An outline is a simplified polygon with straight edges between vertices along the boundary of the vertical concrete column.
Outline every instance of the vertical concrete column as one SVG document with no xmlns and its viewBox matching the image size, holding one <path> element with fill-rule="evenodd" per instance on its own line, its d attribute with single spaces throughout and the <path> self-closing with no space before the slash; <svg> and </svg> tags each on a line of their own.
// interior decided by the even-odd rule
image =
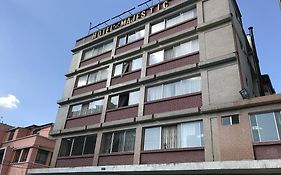
<svg viewBox="0 0 281 175">
<path fill-rule="evenodd" d="M 111 81 L 113 70 L 113 63 L 111 63 L 110 65 L 109 63 L 108 73 L 106 87 L 109 87 L 111 83 Z"/>
<path fill-rule="evenodd" d="M 211 124 L 211 120 L 208 116 L 204 116 L 203 123 L 203 129 L 204 139 L 205 155 L 205 161 L 215 161 L 213 160 L 214 156 L 213 154 L 212 133 Z"/>
<path fill-rule="evenodd" d="M 100 123 L 104 123 L 105 121 L 106 114 L 108 101 L 109 99 L 109 95 L 105 95 L 104 98 L 104 105 L 102 111 Z"/>
<path fill-rule="evenodd" d="M 150 26 L 150 25 L 148 22 L 145 26 L 145 33 L 144 40 L 144 44 L 148 44 L 149 42 Z"/>
<path fill-rule="evenodd" d="M 77 76 L 75 75 L 76 76 L 67 77 L 67 80 L 66 78 L 63 94 L 62 99 L 66 99 L 72 97 L 74 86 L 75 88 L 76 80 Z"/>
<path fill-rule="evenodd" d="M 143 84 L 140 88 L 140 97 L 138 98 L 140 98 L 138 110 L 138 116 L 143 116 L 144 114 L 144 109 L 145 95 L 145 87 Z"/>
<path fill-rule="evenodd" d="M 146 75 L 146 69 L 148 62 L 148 55 L 147 51 L 145 51 L 143 52 L 142 63 L 141 78 L 144 78 Z"/>
<path fill-rule="evenodd" d="M 99 155 L 102 141 L 102 134 L 100 131 L 98 134 L 97 132 L 96 144 L 94 154 L 93 166 L 97 166 L 98 164 Z"/>
<path fill-rule="evenodd" d="M 199 46 L 199 50 L 200 54 L 199 52 L 200 56 L 199 54 L 200 58 L 200 62 L 204 61 L 208 58 L 205 57 L 207 57 L 206 52 L 206 47 L 205 34 L 204 32 L 200 32 L 198 35 Z"/>
<path fill-rule="evenodd" d="M 202 87 L 201 92 L 202 90 L 202 102 L 203 106 L 206 106 L 210 104 L 209 88 L 209 86 L 208 71 L 206 70 L 201 70 L 201 79 Z"/>
<path fill-rule="evenodd" d="M 211 118 L 211 125 L 212 137 L 212 141 L 213 153 L 214 161 L 219 161 L 221 160 L 220 147 L 219 141 L 220 142 L 219 136 L 220 138 L 220 133 L 218 127 L 218 121 L 219 123 L 217 116 L 216 118 L 215 116 Z"/>
<path fill-rule="evenodd" d="M 203 7 L 203 3 L 204 2 L 201 1 L 197 2 L 196 6 L 197 10 L 197 17 L 198 25 L 205 23 L 204 22 L 204 14 Z"/>
<path fill-rule="evenodd" d="M 53 152 L 53 156 L 52 157 L 50 166 L 53 167 L 57 166 L 56 165 L 56 161 L 58 157 L 60 147 L 62 139 L 63 138 L 56 138 L 55 146 Z"/>
<path fill-rule="evenodd" d="M 83 52 L 84 51 L 78 51 L 80 52 L 73 53 L 72 60 L 69 68 L 69 72 L 73 72 L 77 69 L 78 69 L 82 58 Z"/>
<path fill-rule="evenodd" d="M 118 38 L 116 35 L 113 39 L 112 47 L 113 45 L 112 50 L 111 56 L 112 58 L 115 54 L 117 47 Z"/>
<path fill-rule="evenodd" d="M 141 149 L 142 141 L 142 129 L 141 125 L 138 125 L 136 128 L 135 146 L 134 155 L 134 160 L 133 164 L 140 164 Z"/>
<path fill-rule="evenodd" d="M 62 105 L 64 106 L 59 106 L 59 109 L 58 110 L 56 119 L 53 130 L 63 130 L 64 128 L 68 113 L 69 109 L 70 106 L 68 105 Z"/>
</svg>

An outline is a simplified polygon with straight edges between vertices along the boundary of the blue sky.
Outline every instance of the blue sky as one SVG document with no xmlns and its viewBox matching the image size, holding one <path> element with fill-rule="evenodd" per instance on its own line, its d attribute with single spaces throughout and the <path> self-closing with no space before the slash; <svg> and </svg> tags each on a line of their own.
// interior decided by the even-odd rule
<svg viewBox="0 0 281 175">
<path fill-rule="evenodd" d="M 24 126 L 34 124 L 42 124 L 55 121 L 58 106 L 56 103 L 61 96 L 65 80 L 64 74 L 67 72 L 71 58 L 71 51 L 77 39 L 87 34 L 88 26 L 90 21 L 96 24 L 120 13 L 145 1 L 143 0 L 105 0 L 101 1 L 95 0 L 8 0 L 0 2 L 0 90 L 0 120 L 11 125 L 18 126 Z M 270 75 L 274 86 L 277 92 L 281 92 L 280 72 L 281 56 L 280 48 L 281 38 L 280 32 L 281 26 L 281 11 L 278 5 L 278 0 L 263 1 L 251 0 L 238 0 L 239 5 L 243 16 L 243 22 L 246 29 L 250 26 L 254 26 L 256 40 L 261 66 L 262 72 Z M 1 101 L 5 101 L 4 105 Z"/>
</svg>

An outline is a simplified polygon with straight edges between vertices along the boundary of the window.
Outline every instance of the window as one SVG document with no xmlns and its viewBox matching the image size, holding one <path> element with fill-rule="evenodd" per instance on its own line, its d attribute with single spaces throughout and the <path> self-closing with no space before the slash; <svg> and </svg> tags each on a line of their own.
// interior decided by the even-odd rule
<svg viewBox="0 0 281 175">
<path fill-rule="evenodd" d="M 9 134 L 8 141 L 12 140 L 14 136 L 15 130 L 13 130 L 9 132 Z"/>
<path fill-rule="evenodd" d="M 26 148 L 22 150 L 22 154 L 20 160 L 20 162 L 25 162 L 27 159 L 29 151 L 29 148 Z"/>
<path fill-rule="evenodd" d="M 144 150 L 170 149 L 179 148 L 199 147 L 203 147 L 203 142 L 202 121 L 197 121 L 195 122 L 191 122 L 183 123 L 175 125 L 146 128 L 144 131 L 145 136 L 144 137 Z"/>
<path fill-rule="evenodd" d="M 110 42 L 103 44 L 94 48 L 89 49 L 84 51 L 83 54 L 82 60 L 85 60 L 90 58 L 101 54 L 109 51 L 113 49 L 112 48 L 113 45 L 111 40 Z"/>
<path fill-rule="evenodd" d="M 239 122 L 239 115 L 233 115 L 229 116 L 225 116 L 221 118 L 222 122 L 222 125 L 232 125 L 239 124 L 240 120 Z"/>
<path fill-rule="evenodd" d="M 1 149 L 0 152 L 0 166 L 3 162 L 3 158 L 5 153 L 5 149 Z"/>
<path fill-rule="evenodd" d="M 201 91 L 201 77 L 193 77 L 195 78 L 184 79 L 186 80 L 181 80 L 176 82 L 164 84 L 157 86 L 151 87 L 147 89 L 147 101 L 159 100 L 160 99 L 172 97 L 181 95 L 188 94 Z"/>
<path fill-rule="evenodd" d="M 132 91 L 134 92 L 129 92 L 114 96 L 110 97 L 108 105 L 108 109 L 112 109 L 126 106 L 134 105 L 139 103 L 139 91 Z"/>
<path fill-rule="evenodd" d="M 119 131 L 110 133 L 106 133 L 103 135 L 102 142 L 101 153 L 123 152 L 130 152 L 134 151 L 135 137 L 135 129 L 130 129 L 132 130 Z"/>
<path fill-rule="evenodd" d="M 191 19 L 197 16 L 196 11 L 196 9 L 193 9 L 186 12 L 183 12 L 174 16 L 171 18 L 162 20 L 162 21 L 151 26 L 151 32 L 152 34 L 165 29 L 180 23 Z"/>
<path fill-rule="evenodd" d="M 32 132 L 33 135 L 39 134 L 41 129 L 34 129 Z"/>
<path fill-rule="evenodd" d="M 48 159 L 49 151 L 38 149 L 37 155 L 35 161 L 35 163 L 44 164 L 45 165 L 46 164 Z"/>
<path fill-rule="evenodd" d="M 115 65 L 114 70 L 114 74 L 112 75 L 116 76 L 129 72 L 131 72 L 142 68 L 142 58 L 138 58 L 125 62 Z"/>
<path fill-rule="evenodd" d="M 161 62 L 183 56 L 194 52 L 199 51 L 199 44 L 198 39 L 197 39 L 186 42 L 172 47 L 149 54 L 149 65 L 151 65 L 156 64 Z"/>
<path fill-rule="evenodd" d="M 16 150 L 14 156 L 12 163 L 13 162 L 14 163 L 18 162 L 20 158 L 21 150 Z"/>
<path fill-rule="evenodd" d="M 70 107 L 70 111 L 68 116 L 69 118 L 74 117 L 76 117 L 98 113 L 102 112 L 103 104 L 103 99 L 99 99 L 101 100 L 96 100 L 89 102 L 77 105 L 72 106 Z"/>
<path fill-rule="evenodd" d="M 95 147 L 96 141 L 96 135 L 90 135 L 86 136 L 81 136 L 77 137 L 69 138 L 62 139 L 61 145 L 60 148 L 59 156 L 76 156 L 81 155 L 94 154 Z"/>
<path fill-rule="evenodd" d="M 140 39 L 144 37 L 145 33 L 145 30 L 143 29 L 138 31 L 137 31 L 124 36 L 119 38 L 118 41 L 118 47 L 120 47 L 127 44 L 135 41 Z"/>
<path fill-rule="evenodd" d="M 89 74 L 78 77 L 77 87 L 79 87 L 94 83 L 104 80 L 108 79 L 107 78 L 108 73 L 108 69 L 104 69 L 97 71 Z"/>
<path fill-rule="evenodd" d="M 281 116 L 280 112 L 273 112 L 271 113 L 267 113 L 251 115 L 250 118 L 252 130 L 253 139 L 255 142 L 259 142 L 274 141 L 280 140 L 281 136 Z"/>
</svg>

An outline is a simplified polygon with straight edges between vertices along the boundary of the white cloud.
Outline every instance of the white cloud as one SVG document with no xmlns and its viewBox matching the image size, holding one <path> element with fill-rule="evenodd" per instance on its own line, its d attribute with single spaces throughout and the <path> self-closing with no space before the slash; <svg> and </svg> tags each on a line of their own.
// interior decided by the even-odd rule
<svg viewBox="0 0 281 175">
<path fill-rule="evenodd" d="M 9 94 L 8 96 L 4 97 L 0 97 L 0 108 L 3 107 L 1 108 L 13 109 L 17 108 L 19 103 L 21 102 L 16 98 L 16 96 Z"/>
</svg>

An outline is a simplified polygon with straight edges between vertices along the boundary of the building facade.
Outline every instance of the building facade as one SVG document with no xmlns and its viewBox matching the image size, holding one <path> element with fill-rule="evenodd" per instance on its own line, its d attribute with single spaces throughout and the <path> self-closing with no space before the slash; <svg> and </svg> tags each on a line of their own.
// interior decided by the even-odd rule
<svg viewBox="0 0 281 175">
<path fill-rule="evenodd" d="M 246 34 L 242 27 L 241 15 L 235 0 L 165 0 L 149 8 L 78 40 L 73 51 L 73 57 L 65 85 L 63 97 L 58 102 L 60 106 L 52 135 L 57 140 L 50 169 L 30 170 L 30 174 L 89 174 L 93 173 L 110 174 L 164 174 L 183 174 L 202 173 L 249 174 L 259 172 L 266 174 L 265 168 L 273 174 L 280 171 L 281 147 L 280 143 L 281 131 L 281 95 L 275 95 L 269 77 L 261 74 L 252 29 Z M 269 162 L 268 159 L 276 159 Z"/>
<path fill-rule="evenodd" d="M 3 175 L 26 175 L 28 169 L 37 168 L 45 168 L 49 167 L 52 155 L 53 150 L 55 145 L 55 141 L 48 136 L 53 127 L 53 124 L 47 124 L 42 126 L 32 125 L 24 128 L 20 127 L 15 128 L 10 126 L 5 129 L 1 126 L 1 132 L 3 134 L 0 151 L 0 161 L 1 165 L 0 174 Z"/>
</svg>

